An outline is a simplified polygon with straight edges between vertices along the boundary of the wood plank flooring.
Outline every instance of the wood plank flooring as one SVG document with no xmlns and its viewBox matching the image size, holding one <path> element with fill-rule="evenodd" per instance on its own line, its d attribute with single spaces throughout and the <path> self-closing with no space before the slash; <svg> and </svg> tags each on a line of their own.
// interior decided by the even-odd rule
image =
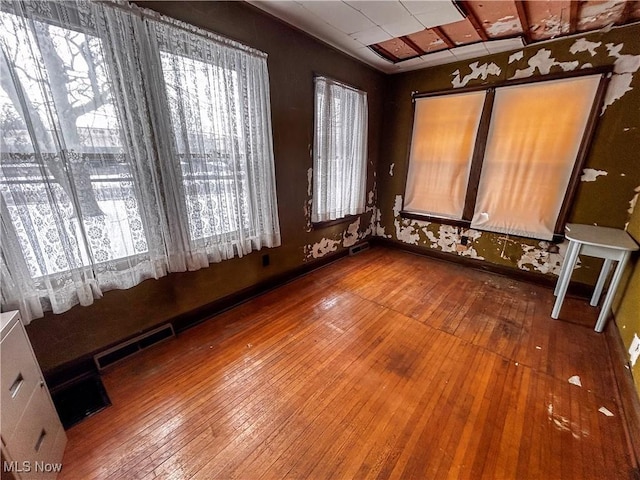
<svg viewBox="0 0 640 480">
<path fill-rule="evenodd" d="M 111 367 L 103 378 L 113 406 L 70 429 L 61 479 L 349 479 L 353 478 L 478 479 L 622 479 L 635 478 L 604 335 L 592 331 L 598 313 L 586 300 L 567 298 L 560 321 L 549 318 L 554 297 L 549 289 L 394 250 L 376 248 L 332 264 L 207 321 L 166 342 Z M 582 387 L 567 382 L 577 374 Z M 604 406 L 613 416 L 598 412 Z"/>
</svg>

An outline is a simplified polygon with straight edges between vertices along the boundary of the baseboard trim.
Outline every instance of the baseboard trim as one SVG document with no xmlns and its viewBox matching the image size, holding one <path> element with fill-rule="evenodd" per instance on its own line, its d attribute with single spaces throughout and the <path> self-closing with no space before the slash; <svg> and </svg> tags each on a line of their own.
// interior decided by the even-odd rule
<svg viewBox="0 0 640 480">
<path fill-rule="evenodd" d="M 93 358 L 119 345 L 131 341 L 137 337 L 166 323 L 172 324 L 176 335 L 196 325 L 269 291 L 286 284 L 300 277 L 349 255 L 349 249 L 346 248 L 320 258 L 310 261 L 290 270 L 216 300 L 198 308 L 175 317 L 168 321 L 164 320 L 156 325 L 89 353 L 69 362 L 44 372 L 45 379 L 50 390 L 54 390 L 73 383 L 79 380 L 99 373 Z"/>
<path fill-rule="evenodd" d="M 518 280 L 553 288 L 555 287 L 557 278 L 537 272 L 532 272 L 495 264 L 489 262 L 440 251 L 385 238 L 375 237 L 369 241 L 375 245 L 398 249 L 411 253 L 451 263 L 454 263 L 478 270 L 500 275 Z M 568 293 L 573 296 L 584 298 L 591 298 L 593 287 L 582 283 L 574 282 L 570 282 Z"/>
</svg>

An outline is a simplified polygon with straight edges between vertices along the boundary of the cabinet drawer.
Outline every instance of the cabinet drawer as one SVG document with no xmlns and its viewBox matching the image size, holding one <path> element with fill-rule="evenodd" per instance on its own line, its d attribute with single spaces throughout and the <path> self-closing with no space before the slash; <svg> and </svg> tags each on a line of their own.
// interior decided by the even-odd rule
<svg viewBox="0 0 640 480">
<path fill-rule="evenodd" d="M 46 388 L 42 387 L 36 390 L 26 407 L 25 412 L 17 426 L 15 433 L 8 443 L 12 460 L 20 463 L 27 462 L 35 469 L 36 464 L 61 462 L 62 451 L 58 446 L 61 438 L 60 434 L 65 435 Z"/>
<path fill-rule="evenodd" d="M 2 342 L 0 349 L 0 386 L 1 390 L 0 399 L 2 407 L 2 436 L 6 439 L 12 436 L 25 408 L 35 389 L 40 388 L 41 376 L 26 335 L 20 324 L 16 323 Z"/>
</svg>

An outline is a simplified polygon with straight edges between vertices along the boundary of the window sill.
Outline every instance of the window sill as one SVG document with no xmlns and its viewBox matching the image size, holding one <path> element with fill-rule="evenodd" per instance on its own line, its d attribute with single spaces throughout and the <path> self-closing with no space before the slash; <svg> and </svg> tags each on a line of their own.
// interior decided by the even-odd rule
<svg viewBox="0 0 640 480">
<path fill-rule="evenodd" d="M 344 223 L 348 223 L 352 222 L 358 218 L 358 215 L 349 215 L 344 217 L 337 219 L 319 222 L 312 222 L 312 227 L 314 230 L 321 229 L 332 226 Z"/>
</svg>

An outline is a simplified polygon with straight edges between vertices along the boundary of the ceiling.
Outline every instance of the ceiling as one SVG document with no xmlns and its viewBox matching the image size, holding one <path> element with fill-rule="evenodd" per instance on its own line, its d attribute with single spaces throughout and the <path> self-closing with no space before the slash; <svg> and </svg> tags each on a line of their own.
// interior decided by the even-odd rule
<svg viewBox="0 0 640 480">
<path fill-rule="evenodd" d="M 283 1 L 247 0 L 251 4 L 386 73 L 408 71 L 520 48 L 525 45 L 550 39 L 640 21 L 640 1 L 620 0 L 589 0 L 585 1 L 553 0 L 467 0 L 463 1 L 441 0 L 344 0 L 295 0 Z"/>
</svg>

